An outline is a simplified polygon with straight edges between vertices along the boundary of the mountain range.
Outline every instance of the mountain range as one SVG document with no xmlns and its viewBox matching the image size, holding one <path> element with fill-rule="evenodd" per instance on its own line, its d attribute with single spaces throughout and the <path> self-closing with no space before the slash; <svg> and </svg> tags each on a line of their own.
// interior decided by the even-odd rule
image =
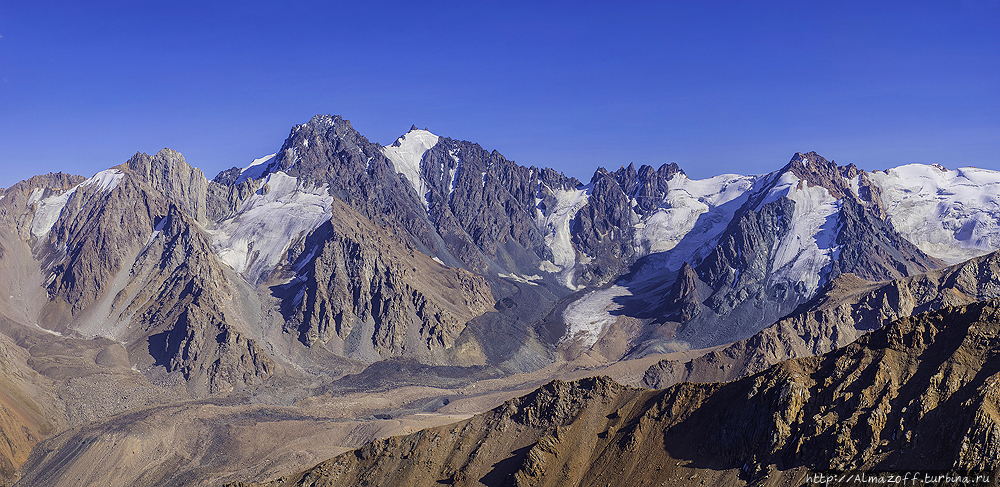
<svg viewBox="0 0 1000 487">
<path fill-rule="evenodd" d="M 319 115 L 293 128 L 278 151 L 209 178 L 173 150 L 142 154 L 90 177 L 57 173 L 35 176 L 0 192 L 0 342 L 4 375 L 0 384 L 0 427 L 10 448 L 0 451 L 0 474 L 32 483 L 60 484 L 100 457 L 117 466 L 86 482 L 143 484 L 237 481 L 259 475 L 284 475 L 322 460 L 290 447 L 283 464 L 264 467 L 258 455 L 211 463 L 201 445 L 162 444 L 163 428 L 149 428 L 150 418 L 177 417 L 198 441 L 218 441 L 223 417 L 269 417 L 318 425 L 341 399 L 423 389 L 404 405 L 389 400 L 383 409 L 352 405 L 342 418 L 369 429 L 333 449 L 356 446 L 398 430 L 370 426 L 403 415 L 432 414 L 443 422 L 454 389 L 479 398 L 475 413 L 571 370 L 646 364 L 631 385 L 661 388 L 687 381 L 739 381 L 791 359 L 835 352 L 896 320 L 921 313 L 963 309 L 1000 297 L 995 250 L 1000 249 L 1000 171 L 915 164 L 874 172 L 838 165 L 814 152 L 796 153 L 779 170 L 763 175 L 724 175 L 692 181 L 677 164 L 596 169 L 587 183 L 546 168 L 522 166 L 476 144 L 438 136 L 414 126 L 389 147 L 370 142 L 340 116 Z M 622 397 L 622 404 L 651 394 L 600 381 L 579 386 Z"/>
</svg>

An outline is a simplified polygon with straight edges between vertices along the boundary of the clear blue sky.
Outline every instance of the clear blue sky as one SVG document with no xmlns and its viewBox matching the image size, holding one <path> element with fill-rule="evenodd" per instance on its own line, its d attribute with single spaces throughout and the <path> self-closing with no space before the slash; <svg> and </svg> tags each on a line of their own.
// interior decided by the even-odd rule
<svg viewBox="0 0 1000 487">
<path fill-rule="evenodd" d="M 524 165 L 550 166 L 587 181 L 597 165 L 676 163 L 697 179 L 721 173 L 764 173 L 781 167 L 795 151 L 815 150 L 843 165 L 851 161 L 868 170 L 915 162 L 1000 169 L 1000 0 L 905 2 L 643 2 L 617 7 L 607 2 L 245 2 L 40 2 L 3 2 L 0 11 L 0 188 L 35 174 L 61 170 L 87 176 L 124 161 L 137 151 L 152 153 L 166 146 L 177 150 L 208 176 L 278 150 L 291 127 L 318 113 L 341 114 L 371 140 L 387 145 L 414 124 L 445 136 L 474 141 Z"/>
</svg>

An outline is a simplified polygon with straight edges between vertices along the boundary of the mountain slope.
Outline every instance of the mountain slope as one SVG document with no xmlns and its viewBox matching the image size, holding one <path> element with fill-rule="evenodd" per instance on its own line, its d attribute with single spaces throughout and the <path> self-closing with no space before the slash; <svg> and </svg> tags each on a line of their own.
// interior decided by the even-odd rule
<svg viewBox="0 0 1000 487">
<path fill-rule="evenodd" d="M 683 381 L 708 382 L 734 380 L 760 371 L 783 360 L 825 353 L 841 347 L 865 334 L 899 318 L 952 306 L 959 306 L 985 300 L 1000 298 L 1000 253 L 996 252 L 957 265 L 901 279 L 875 283 L 863 280 L 852 274 L 843 274 L 837 277 L 812 300 L 795 311 L 751 337 L 686 362 L 664 360 L 648 369 L 644 383 L 648 387 L 661 388 Z"/>
<path fill-rule="evenodd" d="M 990 301 L 904 318 L 829 355 L 786 361 L 757 375 L 726 384 L 680 384 L 659 392 L 626 388 L 607 379 L 595 378 L 569 383 L 554 382 L 529 395 L 463 422 L 375 442 L 322 463 L 303 473 L 261 485 L 353 485 L 367 482 L 378 485 L 604 485 L 608 483 L 636 485 L 730 485 L 750 481 L 757 485 L 783 485 L 789 481 L 802 482 L 807 472 L 833 470 L 991 470 L 998 467 L 997 410 L 997 339 L 1000 335 L 1000 302 Z"/>
<path fill-rule="evenodd" d="M 679 174 L 667 182 L 667 201 L 637 224 L 643 249 L 664 249 L 641 258 L 624 277 L 609 288 L 596 290 L 568 306 L 563 316 L 571 333 L 567 337 L 579 336 L 586 345 L 602 347 L 602 337 L 618 331 L 628 336 L 627 357 L 664 351 L 712 347 L 747 338 L 812 298 L 823 285 L 842 273 L 855 273 L 869 280 L 895 279 L 945 266 L 944 262 L 929 256 L 898 234 L 887 220 L 876 187 L 865 173 L 852 166 L 840 167 L 815 153 L 797 153 L 782 170 L 756 178 L 724 177 L 694 184 Z M 665 226 L 681 215 L 698 216 L 694 226 L 678 225 L 684 234 Z M 641 327 L 619 317 L 641 319 Z M 690 200 L 698 195 L 698 204 Z"/>
<path fill-rule="evenodd" d="M 201 395 L 259 382 L 273 373 L 274 364 L 250 333 L 244 311 L 232 301 L 232 296 L 244 291 L 228 277 L 194 216 L 205 218 L 205 180 L 200 171 L 189 166 L 178 153 L 166 149 L 153 156 L 138 154 L 126 163 L 71 186 L 37 188 L 31 191 L 39 196 L 22 207 L 17 193 L 1 201 L 15 217 L 19 210 L 31 218 L 32 249 L 48 295 L 39 309 L 25 311 L 25 321 L 59 332 L 108 337 L 125 342 L 131 361 L 152 375 L 178 373 L 189 382 L 192 394 Z"/>
</svg>

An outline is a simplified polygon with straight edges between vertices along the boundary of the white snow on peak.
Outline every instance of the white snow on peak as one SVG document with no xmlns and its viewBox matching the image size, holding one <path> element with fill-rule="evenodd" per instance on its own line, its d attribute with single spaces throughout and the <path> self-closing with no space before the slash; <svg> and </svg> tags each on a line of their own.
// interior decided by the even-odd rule
<svg viewBox="0 0 1000 487">
<path fill-rule="evenodd" d="M 949 171 L 938 165 L 911 164 L 884 171 L 870 172 L 871 178 L 880 186 L 883 204 L 896 230 L 926 253 L 951 264 L 1000 249 L 1000 171 L 968 167 Z"/>
<path fill-rule="evenodd" d="M 773 251 L 774 259 L 771 278 L 772 282 L 804 283 L 806 296 L 812 296 L 821 284 L 822 269 L 828 265 L 836 256 L 839 249 L 836 245 L 836 237 L 839 230 L 838 215 L 843 202 L 833 197 L 826 188 L 805 184 L 799 185 L 799 178 L 789 172 L 781 176 L 779 183 L 767 198 L 785 196 L 795 202 L 794 211 L 788 233 L 775 242 Z"/>
<path fill-rule="evenodd" d="M 783 196 L 790 197 L 790 195 L 798 186 L 801 180 L 789 170 L 780 174 L 777 180 L 764 199 L 760 203 L 757 208 L 776 200 Z"/>
<path fill-rule="evenodd" d="M 110 191 L 117 187 L 124 175 L 124 173 L 116 169 L 107 169 L 109 170 L 102 171 L 80 184 L 82 186 L 96 185 L 99 190 L 104 191 Z"/>
<path fill-rule="evenodd" d="M 556 200 L 556 207 L 546 217 L 541 211 L 536 209 L 536 223 L 544 233 L 545 242 L 552 252 L 553 256 L 551 267 L 543 264 L 542 270 L 550 272 L 561 272 L 560 278 L 569 289 L 577 289 L 573 282 L 573 274 L 572 270 L 576 263 L 577 258 L 576 251 L 571 243 L 570 223 L 575 217 L 578 211 L 586 205 L 592 187 L 588 185 L 584 188 L 568 190 L 554 189 L 552 193 Z M 541 200 L 536 197 L 536 207 Z"/>
<path fill-rule="evenodd" d="M 31 233 L 37 237 L 41 237 L 47 234 L 54 225 L 71 196 L 79 188 L 87 186 L 96 186 L 98 191 L 110 191 L 117 187 L 125 174 L 117 169 L 109 169 L 103 171 L 60 194 L 41 199 L 45 191 L 41 188 L 35 188 L 29 196 L 28 202 L 29 206 L 34 203 L 38 203 L 31 225 Z"/>
<path fill-rule="evenodd" d="M 383 153 L 393 164 L 397 173 L 402 173 L 407 179 L 419 195 L 426 195 L 426 186 L 420 176 L 420 166 L 424 153 L 438 143 L 439 137 L 426 130 L 412 130 L 399 138 L 393 145 L 383 148 Z M 425 196 L 424 201 L 425 206 L 429 206 Z"/>
<path fill-rule="evenodd" d="M 751 189 L 762 176 L 748 176 L 728 174 L 701 180 L 692 180 L 683 174 L 677 174 L 668 181 L 668 191 L 664 204 L 646 217 L 637 226 L 635 246 L 638 254 L 643 255 L 670 251 L 659 265 L 673 271 L 678 270 L 685 261 L 693 262 L 711 250 L 708 244 L 718 238 L 732 219 L 734 214 L 745 202 Z"/>
<path fill-rule="evenodd" d="M 259 191 L 246 200 L 235 216 L 220 222 L 210 231 L 215 249 L 221 260 L 246 277 L 248 281 L 255 284 L 276 266 L 294 239 L 304 235 L 322 224 L 332 216 L 331 205 L 334 198 L 328 195 L 326 186 L 305 186 L 283 172 L 279 171 L 267 175 L 265 181 L 269 191 Z"/>
<path fill-rule="evenodd" d="M 275 158 L 277 154 L 275 153 L 260 158 L 254 159 L 249 165 L 242 169 L 239 176 L 236 181 L 237 184 L 249 179 L 259 179 L 267 169 L 269 165 Z"/>
</svg>

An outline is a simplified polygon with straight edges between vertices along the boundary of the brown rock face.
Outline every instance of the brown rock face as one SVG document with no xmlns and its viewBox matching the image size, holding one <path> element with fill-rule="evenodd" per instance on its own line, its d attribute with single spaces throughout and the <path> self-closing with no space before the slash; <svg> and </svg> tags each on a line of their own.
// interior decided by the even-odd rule
<svg viewBox="0 0 1000 487">
<path fill-rule="evenodd" d="M 667 308 L 676 310 L 673 317 L 682 322 L 692 319 L 699 309 L 698 305 L 702 300 L 698 291 L 698 276 L 692 267 L 686 261 L 679 271 L 677 278 L 668 295 L 667 300 Z"/>
<path fill-rule="evenodd" d="M 1000 302 L 990 301 L 904 318 L 837 351 L 822 356 L 787 361 L 751 377 L 724 384 L 682 383 L 661 391 L 645 391 L 622 387 L 607 379 L 593 378 L 571 383 L 554 382 L 529 395 L 462 422 L 376 442 L 322 463 L 303 473 L 262 484 L 233 484 L 282 486 L 385 485 L 516 485 L 551 486 L 740 484 L 777 485 L 803 481 L 807 472 L 834 470 L 992 470 L 1000 466 L 996 414 L 1000 346 Z"/>
<path fill-rule="evenodd" d="M 337 346 L 350 356 L 363 357 L 363 349 L 370 349 L 383 358 L 400 355 L 419 356 L 451 347 L 470 319 L 486 311 L 494 303 L 486 280 L 463 269 L 446 267 L 417 252 L 402 239 L 375 225 L 342 202 L 334 202 L 334 217 L 305 239 L 305 245 L 298 251 L 303 265 L 300 272 L 308 280 L 297 289 L 286 328 L 298 334 L 301 341 L 309 345 L 326 344 L 336 337 Z M 353 333 L 365 342 L 361 345 L 345 344 Z"/>
<path fill-rule="evenodd" d="M 173 150 L 165 148 L 153 156 L 142 153 L 138 153 L 128 161 L 124 165 L 130 172 L 179 206 L 185 213 L 201 223 L 207 223 L 206 201 L 208 182 L 201 170 L 188 165 L 181 154 Z"/>
<path fill-rule="evenodd" d="M 212 252 L 208 240 L 176 206 L 171 206 L 160 226 L 162 234 L 140 253 L 132 270 L 132 275 L 141 276 L 116 295 L 115 302 L 124 308 L 123 317 L 133 312 L 132 327 L 127 333 L 133 357 L 148 354 L 156 365 L 163 365 L 168 372 L 180 370 L 199 395 L 208 392 L 220 392 L 261 382 L 274 372 L 275 364 L 254 339 L 246 337 L 239 328 L 243 320 L 231 303 L 234 290 Z"/>
<path fill-rule="evenodd" d="M 246 336 L 247 324 L 232 301 L 235 291 L 195 218 L 206 218 L 206 182 L 200 171 L 190 167 L 177 152 L 165 148 L 154 156 L 139 153 L 126 163 L 82 184 L 78 177 L 54 176 L 26 182 L 23 189 L 34 206 L 34 222 L 30 222 L 34 254 L 40 265 L 48 296 L 37 315 L 40 326 L 62 331 L 73 329 L 86 336 L 110 336 L 127 344 L 131 362 L 146 367 L 161 365 L 169 372 L 178 371 L 189 381 L 195 396 L 261 382 L 274 372 L 274 364 L 253 338 Z M 14 197 L 0 205 L 7 216 L 16 220 L 18 211 L 32 210 Z M 40 211 L 44 198 L 61 195 L 66 204 L 56 211 Z M 51 228 L 41 226 L 37 220 L 52 217 Z M 25 318 L 31 325 L 35 319 L 28 313 Z M 57 188 L 40 186 L 51 183 Z"/>
<path fill-rule="evenodd" d="M 599 167 L 591 179 L 592 191 L 587 203 L 576 215 L 573 225 L 574 230 L 572 239 L 575 248 L 591 256 L 594 260 L 579 271 L 578 282 L 589 285 L 601 285 L 614 279 L 626 271 L 633 262 L 635 257 L 632 243 L 634 234 L 633 221 L 635 216 L 631 209 L 630 200 L 614 175 Z"/>
</svg>

